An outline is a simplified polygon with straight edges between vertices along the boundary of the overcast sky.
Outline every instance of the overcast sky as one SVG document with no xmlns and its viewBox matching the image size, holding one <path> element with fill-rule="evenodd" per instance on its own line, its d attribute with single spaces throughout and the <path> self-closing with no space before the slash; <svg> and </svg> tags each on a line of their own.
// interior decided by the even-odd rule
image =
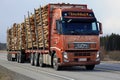
<svg viewBox="0 0 120 80">
<path fill-rule="evenodd" d="M 34 8 L 38 8 L 41 5 L 45 5 L 49 3 L 63 3 L 61 2 L 68 3 L 83 4 L 87 4 L 90 9 L 94 9 L 93 10 L 98 21 L 102 22 L 103 26 L 103 30 L 104 34 L 103 35 L 109 34 L 113 33 L 120 34 L 120 0 L 0 0 L 0 42 L 6 42 L 6 33 L 7 27 L 11 27 L 13 23 L 21 23 L 24 19 L 24 15 L 28 15 L 27 14 L 28 11 L 33 12 Z"/>
</svg>

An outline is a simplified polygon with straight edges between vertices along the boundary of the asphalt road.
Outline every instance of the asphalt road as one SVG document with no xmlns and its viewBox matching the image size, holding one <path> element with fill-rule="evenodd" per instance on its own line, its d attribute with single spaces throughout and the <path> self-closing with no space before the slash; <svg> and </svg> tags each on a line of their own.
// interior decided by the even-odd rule
<svg viewBox="0 0 120 80">
<path fill-rule="evenodd" d="M 88 71 L 84 69 L 86 68 L 82 67 L 76 67 L 64 68 L 64 69 L 60 71 L 56 71 L 53 69 L 49 67 L 46 67 L 44 68 L 32 66 L 28 63 L 22 63 L 22 64 L 20 63 L 7 61 L 6 56 L 6 54 L 4 53 L 0 53 L 0 65 L 1 65 L 10 70 L 26 76 L 33 79 L 38 80 L 120 80 L 120 62 L 103 62 L 99 65 L 97 65 L 93 71 Z"/>
</svg>

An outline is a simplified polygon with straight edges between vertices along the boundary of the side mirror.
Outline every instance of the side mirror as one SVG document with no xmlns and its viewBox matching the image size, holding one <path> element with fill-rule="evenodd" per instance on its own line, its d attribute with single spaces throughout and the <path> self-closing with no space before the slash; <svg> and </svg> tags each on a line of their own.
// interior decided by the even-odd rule
<svg viewBox="0 0 120 80">
<path fill-rule="evenodd" d="M 98 22 L 99 24 L 99 33 L 102 34 L 103 34 L 102 27 L 102 23 Z"/>
</svg>

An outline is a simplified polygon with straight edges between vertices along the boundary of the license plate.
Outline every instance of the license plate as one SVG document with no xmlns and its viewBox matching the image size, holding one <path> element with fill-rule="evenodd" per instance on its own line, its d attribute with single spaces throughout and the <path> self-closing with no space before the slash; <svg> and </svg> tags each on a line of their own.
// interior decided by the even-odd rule
<svg viewBox="0 0 120 80">
<path fill-rule="evenodd" d="M 87 58 L 79 58 L 79 61 L 87 61 Z"/>
</svg>

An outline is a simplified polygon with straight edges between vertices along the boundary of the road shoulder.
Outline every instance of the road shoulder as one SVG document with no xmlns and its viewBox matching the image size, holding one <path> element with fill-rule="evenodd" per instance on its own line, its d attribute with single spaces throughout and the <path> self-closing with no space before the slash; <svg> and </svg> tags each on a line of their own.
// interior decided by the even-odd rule
<svg viewBox="0 0 120 80">
<path fill-rule="evenodd" d="M 17 73 L 7 69 L 7 68 L 4 67 L 0 65 L 0 80 L 35 80 L 33 79 L 32 79 L 23 75 Z"/>
</svg>

